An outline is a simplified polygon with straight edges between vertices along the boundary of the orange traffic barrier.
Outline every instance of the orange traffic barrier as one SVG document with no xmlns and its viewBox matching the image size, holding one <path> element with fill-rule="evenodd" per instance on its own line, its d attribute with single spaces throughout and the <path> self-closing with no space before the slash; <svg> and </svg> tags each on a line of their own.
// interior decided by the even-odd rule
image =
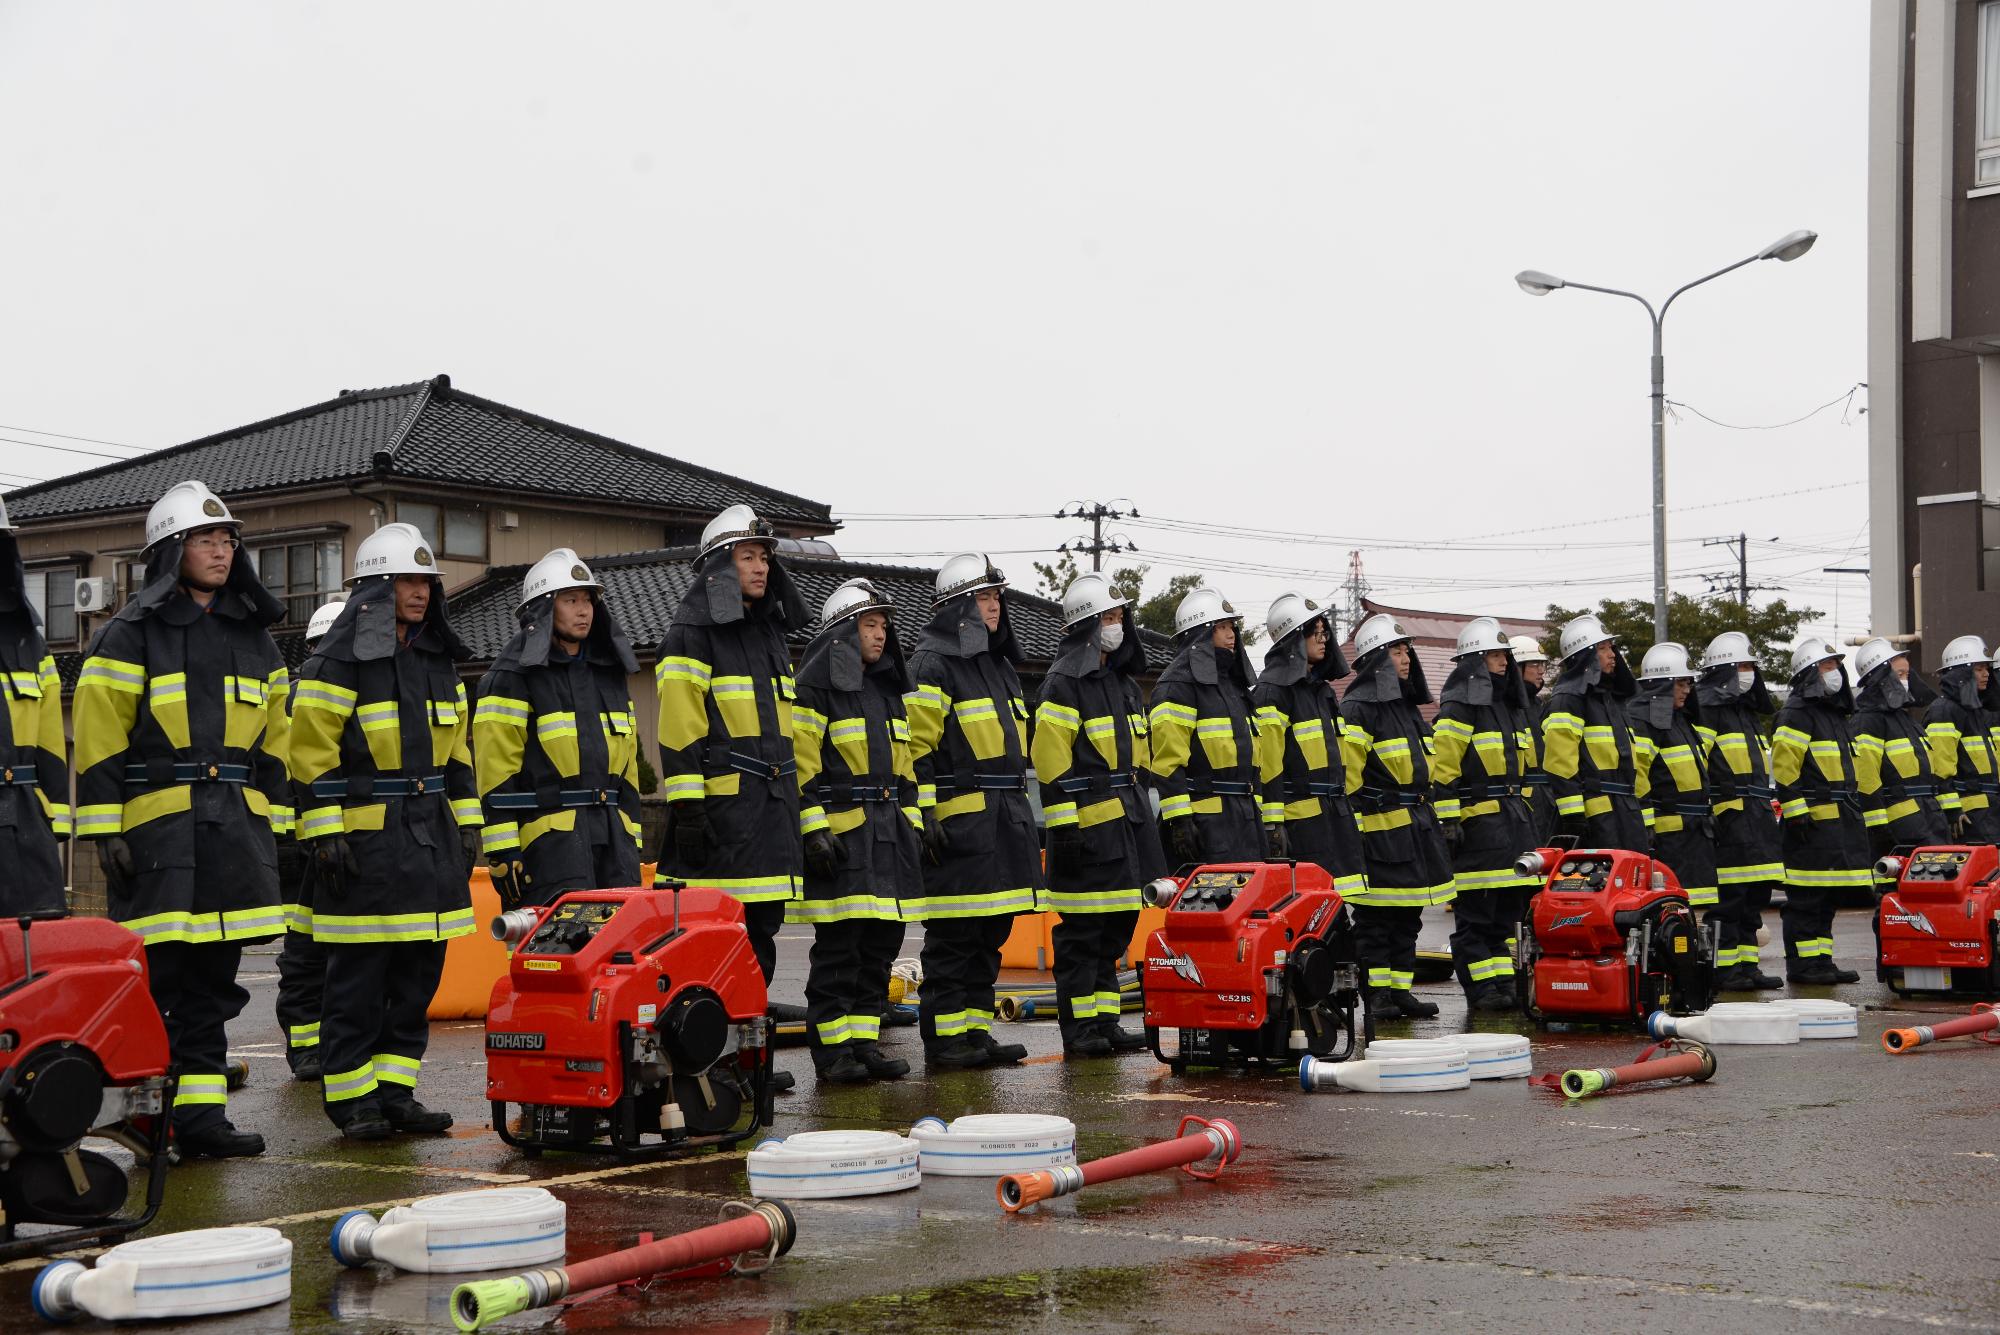
<svg viewBox="0 0 2000 1335">
<path fill-rule="evenodd" d="M 1047 972 L 1052 971 L 1054 953 L 1051 931 L 1062 915 L 1052 911 L 1017 914 L 1010 936 L 1002 946 L 1001 963 L 1003 968 Z M 1118 964 L 1119 969 L 1131 969 L 1143 957 L 1146 943 L 1151 934 L 1164 926 L 1165 910 L 1142 907 L 1131 941 Z"/>
</svg>

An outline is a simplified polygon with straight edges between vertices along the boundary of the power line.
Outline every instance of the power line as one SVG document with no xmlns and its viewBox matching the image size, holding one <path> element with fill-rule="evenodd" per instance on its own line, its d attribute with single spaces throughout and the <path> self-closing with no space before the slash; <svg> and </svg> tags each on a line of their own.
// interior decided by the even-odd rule
<svg viewBox="0 0 2000 1335">
<path fill-rule="evenodd" d="M 1858 382 L 1845 393 L 1819 406 L 1799 417 L 1786 422 L 1764 425 L 1741 425 L 1722 422 L 1709 416 L 1691 405 L 1676 400 L 1666 400 L 1670 407 L 1683 409 L 1716 426 L 1734 430 L 1776 430 L 1799 424 L 1837 404 L 1850 403 L 1855 395 L 1867 389 L 1867 382 Z M 1842 418 L 1843 424 L 1847 424 L 1847 414 L 1844 409 Z M 1864 405 L 1859 411 L 1864 415 L 1867 410 Z"/>
<path fill-rule="evenodd" d="M 133 460 L 144 456 L 132 455 L 118 455 L 43 442 L 10 437 L 0 436 L 0 441 L 65 453 L 123 462 Z"/>
<path fill-rule="evenodd" d="M 31 428 L 0 424 L 0 431 L 18 431 L 33 435 L 43 435 L 91 444 L 98 444 L 144 452 L 149 448 L 105 440 Z"/>
<path fill-rule="evenodd" d="M 1065 506 L 1055 514 L 1055 518 L 1087 519 L 1092 525 L 1091 537 L 1087 540 L 1080 537 L 1062 545 L 1057 551 L 1067 554 L 1073 551 L 1090 553 L 1092 571 L 1101 571 L 1103 554 L 1137 551 L 1137 546 L 1121 534 L 1106 540 L 1103 530 L 1105 521 L 1138 517 L 1138 511 L 1131 503 L 1120 498 L 1108 504 L 1100 502 L 1079 502 L 1072 506 Z"/>
</svg>

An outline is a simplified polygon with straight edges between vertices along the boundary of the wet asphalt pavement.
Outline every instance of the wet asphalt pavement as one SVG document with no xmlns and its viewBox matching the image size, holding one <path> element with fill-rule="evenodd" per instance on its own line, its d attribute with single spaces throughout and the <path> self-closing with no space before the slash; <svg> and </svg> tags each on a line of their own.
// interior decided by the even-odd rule
<svg viewBox="0 0 2000 1335">
<path fill-rule="evenodd" d="M 1052 1022 L 1001 1027 L 1033 1054 L 1021 1069 L 924 1076 L 915 1028 L 887 1029 L 885 1046 L 918 1069 L 897 1084 L 816 1089 L 804 1049 L 779 1051 L 800 1090 L 779 1100 L 777 1134 L 828 1128 L 907 1129 L 917 1117 L 993 1111 L 1059 1113 L 1078 1123 L 1080 1159 L 1169 1136 L 1183 1113 L 1232 1118 L 1246 1142 L 1242 1160 L 1212 1184 L 1164 1174 L 1105 1185 L 1008 1218 L 985 1179 L 935 1179 L 900 1195 L 796 1204 L 796 1247 L 763 1278 L 689 1281 L 512 1318 L 496 1329 L 740 1332 L 931 1332 L 1531 1329 L 1764 1332 L 1914 1328 L 2000 1330 L 2000 1051 L 1963 1040 L 1895 1058 L 1878 1046 L 1882 1029 L 1965 1011 L 1964 1002 L 1898 1003 L 1872 979 L 1867 915 L 1845 911 L 1836 925 L 1837 957 L 1865 977 L 1851 988 L 1803 990 L 1864 1005 L 1860 1038 L 1775 1048 L 1723 1047 L 1711 1084 L 1625 1091 L 1575 1104 L 1514 1079 L 1433 1095 L 1301 1094 L 1295 1078 L 1174 1077 L 1149 1056 L 1065 1064 Z M 572 1260 L 713 1221 L 722 1203 L 748 1197 L 741 1152 L 648 1166 L 558 1154 L 531 1161 L 504 1148 L 487 1127 L 480 1025 L 437 1024 L 420 1096 L 459 1118 L 451 1135 L 362 1147 L 343 1145 L 319 1112 L 317 1089 L 289 1082 L 271 1010 L 275 977 L 269 952 L 245 958 L 252 1003 L 231 1036 L 254 1070 L 231 1115 L 271 1142 L 264 1158 L 176 1169 L 157 1232 L 234 1223 L 269 1223 L 295 1241 L 291 1304 L 153 1329 L 228 1333 L 331 1328 L 380 1331 L 447 1328 L 452 1277 L 341 1269 L 327 1256 L 328 1229 L 342 1212 L 485 1185 L 539 1181 L 567 1199 Z M 1553 1033 L 1535 1036 L 1536 1071 L 1628 1062 L 1645 1044 L 1633 1034 Z M 39 1261 L 0 1270 L 0 1331 L 35 1329 L 26 1290 Z M 1418 988 L 1444 1008 L 1438 1020 L 1383 1026 L 1382 1036 L 1435 1036 L 1469 1028 L 1455 985 Z M 782 940 L 779 1000 L 800 1000 L 807 938 L 793 927 Z M 1481 1017 L 1472 1028 L 1513 1030 L 1509 1017 Z M 1427 943 L 1448 931 L 1441 916 L 1426 926 Z"/>
</svg>

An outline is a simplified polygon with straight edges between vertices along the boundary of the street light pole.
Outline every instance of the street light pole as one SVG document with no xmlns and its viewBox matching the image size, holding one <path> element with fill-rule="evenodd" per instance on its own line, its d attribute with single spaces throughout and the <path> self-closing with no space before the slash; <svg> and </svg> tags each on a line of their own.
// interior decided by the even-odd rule
<svg viewBox="0 0 2000 1335">
<path fill-rule="evenodd" d="M 1564 280 L 1540 271 L 1526 270 L 1516 275 L 1516 283 L 1531 296 L 1544 296 L 1560 288 L 1568 287 L 1634 299 L 1646 310 L 1652 329 L 1650 379 L 1653 489 L 1654 629 L 1656 643 L 1668 639 L 1667 613 L 1668 609 L 1663 326 L 1668 309 L 1682 293 L 1757 260 L 1774 258 L 1787 263 L 1810 251 L 1818 235 L 1806 229 L 1789 233 L 1760 251 L 1676 289 L 1656 311 L 1650 302 L 1633 292 Z"/>
</svg>

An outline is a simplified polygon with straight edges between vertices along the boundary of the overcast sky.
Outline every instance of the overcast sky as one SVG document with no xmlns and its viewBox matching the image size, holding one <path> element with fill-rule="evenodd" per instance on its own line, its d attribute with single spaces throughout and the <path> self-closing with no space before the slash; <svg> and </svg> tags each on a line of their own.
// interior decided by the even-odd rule
<svg viewBox="0 0 2000 1335">
<path fill-rule="evenodd" d="M 0 5 L 1 435 L 56 431 L 149 447 L 176 443 L 362 387 L 448 374 L 465 390 L 832 503 L 837 515 L 1043 515 L 1076 499 L 1128 497 L 1146 517 L 1120 526 L 1160 577 L 1194 567 L 1256 615 L 1281 588 L 1330 593 L 1357 547 L 1377 598 L 1470 614 L 1650 594 L 1648 324 L 1634 302 L 1579 291 L 1528 298 L 1511 279 L 1523 267 L 1658 297 L 1801 226 L 1822 237 L 1800 262 L 1752 264 L 1682 298 L 1667 321 L 1668 395 L 1726 423 L 1781 423 L 1845 393 L 1864 373 L 1865 7 L 1748 0 L 1686 5 L 966 4 L 127 4 L 8 0 Z M 1699 539 L 1748 531 L 1754 577 L 1864 629 L 1865 581 L 1820 570 L 1866 564 L 1865 419 L 1840 405 L 1783 431 L 1727 431 L 1685 411 L 1668 429 L 1674 587 L 1696 592 L 1734 556 Z M 853 520 L 836 541 L 845 555 L 903 561 L 980 544 L 1016 575 L 1080 526 L 1041 518 L 946 522 Z M 102 461 L 0 442 L 6 484 Z M 1241 528 L 1238 538 L 1156 526 L 1162 520 Z"/>
</svg>

